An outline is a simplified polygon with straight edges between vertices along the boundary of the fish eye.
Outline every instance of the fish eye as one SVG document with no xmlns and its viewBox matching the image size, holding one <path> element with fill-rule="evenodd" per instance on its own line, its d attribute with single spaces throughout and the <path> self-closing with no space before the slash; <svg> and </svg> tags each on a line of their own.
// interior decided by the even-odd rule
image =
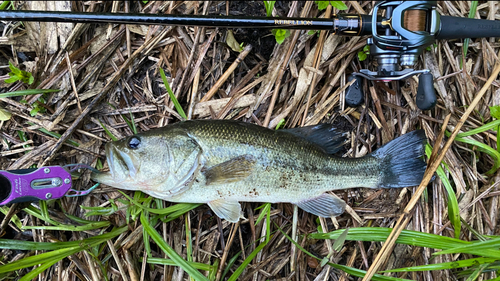
<svg viewBox="0 0 500 281">
<path fill-rule="evenodd" d="M 133 136 L 129 139 L 128 143 L 128 147 L 131 149 L 137 149 L 139 146 L 141 142 L 140 138 L 135 136 Z"/>
</svg>

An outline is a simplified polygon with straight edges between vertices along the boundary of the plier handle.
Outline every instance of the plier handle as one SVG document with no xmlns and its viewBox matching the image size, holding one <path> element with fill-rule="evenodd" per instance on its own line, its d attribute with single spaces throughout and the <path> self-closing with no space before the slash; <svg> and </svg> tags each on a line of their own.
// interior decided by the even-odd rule
<svg viewBox="0 0 500 281">
<path fill-rule="evenodd" d="M 4 205 L 12 203 L 28 202 L 41 200 L 56 199 L 66 196 L 79 196 L 87 194 L 97 186 L 97 185 L 86 191 L 78 191 L 71 189 L 72 185 L 72 179 L 71 172 L 80 168 L 85 168 L 94 169 L 86 165 L 78 164 L 73 165 L 61 166 L 47 166 L 39 168 L 35 168 L 15 170 L 0 170 L 0 205 Z"/>
</svg>

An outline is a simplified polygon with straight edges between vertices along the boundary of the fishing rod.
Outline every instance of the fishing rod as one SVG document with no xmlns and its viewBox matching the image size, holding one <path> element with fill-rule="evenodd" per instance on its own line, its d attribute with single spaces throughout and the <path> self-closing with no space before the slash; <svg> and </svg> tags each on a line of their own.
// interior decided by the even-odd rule
<svg viewBox="0 0 500 281">
<path fill-rule="evenodd" d="M 402 80 L 419 74 L 419 85 L 417 90 L 416 103 L 419 108 L 423 110 L 433 109 L 437 100 L 433 85 L 433 77 L 428 69 L 417 70 L 412 68 L 424 50 L 437 40 L 492 37 L 500 37 L 500 21 L 441 16 L 437 10 L 437 1 L 380 1 L 374 6 L 373 15 L 345 14 L 335 14 L 331 19 L 321 18 L 297 18 L 213 16 L 171 15 L 116 13 L 84 13 L 62 12 L 32 11 L 0 11 L 0 20 L 85 23 L 145 24 L 154 25 L 257 28 L 270 28 L 312 30 L 330 30 L 340 36 L 357 36 L 372 35 L 367 41 L 370 51 L 369 55 L 378 63 L 375 70 L 363 69 L 348 76 L 349 81 L 356 80 L 346 91 L 346 105 L 353 107 L 358 106 L 363 102 L 364 96 L 361 85 L 362 78 L 374 81 L 385 81 Z"/>
</svg>

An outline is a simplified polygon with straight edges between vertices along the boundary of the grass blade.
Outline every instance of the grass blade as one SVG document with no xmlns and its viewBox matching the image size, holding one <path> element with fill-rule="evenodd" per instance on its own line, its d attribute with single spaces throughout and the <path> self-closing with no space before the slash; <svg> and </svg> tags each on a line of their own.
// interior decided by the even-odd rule
<svg viewBox="0 0 500 281">
<path fill-rule="evenodd" d="M 67 225 L 60 224 L 55 226 L 27 226 L 23 227 L 23 230 L 34 229 L 54 230 L 67 231 L 86 231 L 90 230 L 103 228 L 109 226 L 111 222 L 107 221 L 103 221 L 101 222 L 89 223 L 81 226 Z"/>
<path fill-rule="evenodd" d="M 55 259 L 60 260 L 68 256 L 78 252 L 82 250 L 82 248 L 78 246 L 73 246 L 75 247 L 65 248 L 53 251 L 32 256 L 0 266 L 0 273 L 9 272 L 36 265 L 41 264 L 48 260 L 53 260 Z"/>
<path fill-rule="evenodd" d="M 130 114 L 130 123 L 131 129 L 134 134 L 137 134 L 138 133 L 137 128 L 136 126 L 134 117 L 131 111 L 129 112 Z"/>
<path fill-rule="evenodd" d="M 17 96 L 34 95 L 47 93 L 58 92 L 61 90 L 53 89 L 30 89 L 26 90 L 21 90 L 12 92 L 4 93 L 0 93 L 0 98 L 17 97 Z"/>
<path fill-rule="evenodd" d="M 193 278 L 196 280 L 204 280 L 208 281 L 208 279 L 203 275 L 189 263 L 186 261 L 179 255 L 167 244 L 156 230 L 150 225 L 146 216 L 143 211 L 141 214 L 140 220 L 144 228 L 144 229 L 160 248 L 175 262 L 176 266 L 179 266 Z"/>
<path fill-rule="evenodd" d="M 11 3 L 11 1 L 6 1 L 8 0 L 4 1 L 0 4 L 0 10 L 5 10 Z"/>
<path fill-rule="evenodd" d="M 482 264 L 465 280 L 468 281 L 472 281 L 477 279 L 482 272 L 483 274 L 483 272 L 489 264 Z"/>
<path fill-rule="evenodd" d="M 472 1 L 469 13 L 468 18 L 474 18 L 477 10 L 478 2 L 479 1 Z M 464 56 L 462 61 L 461 62 L 461 68 L 465 62 L 466 57 L 470 40 L 470 38 L 466 38 L 464 41 L 463 50 Z"/>
<path fill-rule="evenodd" d="M 464 137 L 473 135 L 484 132 L 488 130 L 496 130 L 500 124 L 500 120 L 495 120 L 475 129 L 465 132 L 457 134 L 457 137 L 463 138 Z"/>
<path fill-rule="evenodd" d="M 460 247 L 469 246 L 467 253 L 485 257 L 496 257 L 500 255 L 500 251 L 496 250 L 492 247 L 485 247 L 478 250 L 477 245 L 485 242 L 478 241 L 470 242 L 448 237 L 415 231 L 407 230 L 403 230 L 395 243 L 422 247 L 426 247 L 445 250 Z M 392 230 L 391 228 L 375 227 L 363 227 L 361 228 L 350 228 L 346 240 L 359 241 L 384 242 L 387 238 Z M 313 239 L 337 239 L 342 234 L 343 230 L 338 230 L 327 233 L 317 233 L 309 234 L 309 237 Z"/>
<path fill-rule="evenodd" d="M 436 264 L 431 264 L 419 266 L 408 267 L 389 270 L 383 271 L 381 272 L 415 272 L 420 271 L 441 270 L 445 270 L 472 266 L 482 264 L 494 262 L 499 260 L 494 258 L 475 258 L 471 259 L 461 260 Z"/>
<path fill-rule="evenodd" d="M 486 173 L 487 175 L 491 175 L 496 172 L 496 171 L 500 166 L 500 153 L 496 150 L 485 144 L 475 140 L 466 138 L 462 138 L 456 137 L 454 141 L 458 141 L 476 146 L 477 146 L 479 150 L 486 153 L 491 156 L 494 160 L 494 164 L 492 168 L 488 171 Z"/>
<path fill-rule="evenodd" d="M 255 225 L 257 225 L 266 215 L 269 210 L 270 212 L 271 204 L 269 203 L 265 203 L 258 208 L 256 209 L 262 209 L 258 217 L 255 221 Z"/>
<path fill-rule="evenodd" d="M 438 165 L 436 172 L 443 184 L 447 192 L 448 198 L 448 205 L 447 203 L 448 211 L 448 217 L 454 228 L 454 234 L 455 238 L 459 239 L 460 235 L 461 227 L 461 223 L 458 202 L 455 193 L 451 184 L 442 167 Z M 429 158 L 432 152 L 432 147 L 428 144 L 426 144 L 425 151 Z"/>
<path fill-rule="evenodd" d="M 179 214 L 179 216 L 203 204 L 199 203 L 201 204 L 195 203 L 180 203 L 170 206 L 166 208 L 159 209 L 151 208 L 147 207 L 142 204 L 131 198 L 127 195 L 119 190 L 118 191 L 131 202 L 143 210 L 154 214 L 165 215 L 170 215 Z"/>
<path fill-rule="evenodd" d="M 29 281 L 35 278 L 41 273 L 59 261 L 61 260 L 58 258 L 54 258 L 47 261 L 38 267 L 34 269 L 29 272 L 18 281 Z"/>
<path fill-rule="evenodd" d="M 160 67 L 159 69 L 161 77 L 163 81 L 169 95 L 179 115 L 185 119 L 187 119 L 187 117 L 185 113 L 177 99 L 173 93 L 170 87 L 164 72 L 162 68 Z"/>
<path fill-rule="evenodd" d="M 53 132 L 46 130 L 48 129 L 42 128 L 38 128 L 38 130 L 48 135 L 57 139 L 58 139 L 62 136 L 60 134 Z M 65 142 L 72 145 L 76 147 L 79 147 L 80 144 L 72 140 L 67 139 Z M 28 124 L 32 125 L 36 125 L 34 123 L 28 122 Z"/>
<path fill-rule="evenodd" d="M 225 277 L 231 268 L 240 256 L 242 252 L 240 251 L 235 255 L 228 261 L 226 266 L 221 276 L 221 280 L 225 280 Z M 217 262 L 219 261 L 218 259 Z M 214 277 L 215 279 L 215 276 Z"/>
<path fill-rule="evenodd" d="M 259 246 L 255 248 L 255 250 L 251 252 L 243 262 L 230 277 L 227 281 L 236 281 L 247 267 L 253 260 L 262 249 L 267 245 L 268 241 L 263 241 Z"/>
<path fill-rule="evenodd" d="M 493 239 L 471 244 L 473 245 L 467 245 L 450 248 L 439 252 L 434 253 L 434 255 L 450 254 L 455 253 L 472 253 L 477 255 L 478 252 L 483 254 L 479 254 L 480 256 L 500 259 L 500 251 L 495 249 L 500 249 L 500 237 Z M 493 252 L 485 252 L 488 250 Z"/>
<path fill-rule="evenodd" d="M 173 266 L 177 266 L 177 263 L 171 259 L 157 258 L 147 258 L 147 263 L 164 265 Z M 195 262 L 187 262 L 194 268 L 200 270 L 209 271 L 213 270 L 213 266 L 206 264 Z"/>
<path fill-rule="evenodd" d="M 10 222 L 14 223 L 15 225 L 18 229 L 22 229 L 23 224 L 17 215 L 13 215 L 10 220 Z M 5 216 L 9 212 L 10 208 L 11 207 L 3 206 L 1 207 L 0 208 L 0 212 L 4 214 Z"/>
<path fill-rule="evenodd" d="M 266 239 L 257 247 L 255 249 L 243 262 L 237 269 L 230 277 L 227 281 L 231 281 L 238 280 L 239 277 L 250 263 L 256 256 L 267 244 L 270 240 L 270 203 L 264 203 L 262 209 L 260 216 L 259 214 L 259 219 L 264 213 L 266 216 Z M 260 237 L 259 240 L 261 239 Z"/>
<path fill-rule="evenodd" d="M 99 121 L 98 119 L 99 123 L 104 130 L 107 135 L 109 136 L 112 141 L 116 141 L 119 139 L 115 137 L 107 128 L 100 120 Z"/>
<path fill-rule="evenodd" d="M 335 268 L 357 277 L 365 277 L 366 271 L 345 266 L 328 262 L 327 264 Z M 306 254 L 320 261 L 323 259 L 317 257 L 306 250 L 285 233 L 282 229 L 277 226 L 280 232 L 292 243 L 299 249 Z M 386 276 L 378 275 L 380 274 L 375 274 L 370 280 L 379 281 L 405 280 L 410 281 L 405 279 Z M 340 229 L 336 232 L 340 232 L 337 238 L 342 235 L 345 230 L 344 229 Z M 349 232 L 353 229 L 351 228 Z"/>
<path fill-rule="evenodd" d="M 39 250 L 56 249 L 50 252 L 39 254 L 35 256 L 32 256 L 3 265 L 0 265 L 0 273 L 9 272 L 24 268 L 33 266 L 35 265 L 48 263 L 57 259 L 58 261 L 68 256 L 95 246 L 115 237 L 128 230 L 127 225 L 113 230 L 105 234 L 77 241 L 52 243 L 42 242 L 17 241 L 8 239 L 0 239 L 0 248 L 8 249 Z"/>
</svg>

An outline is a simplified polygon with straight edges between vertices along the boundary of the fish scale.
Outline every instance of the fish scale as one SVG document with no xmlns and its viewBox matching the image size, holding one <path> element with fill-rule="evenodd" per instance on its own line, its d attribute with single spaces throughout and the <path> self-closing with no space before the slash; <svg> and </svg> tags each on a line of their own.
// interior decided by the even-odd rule
<svg viewBox="0 0 500 281">
<path fill-rule="evenodd" d="M 122 139 L 106 145 L 106 153 L 111 172 L 93 174 L 92 178 L 97 181 L 118 188 L 143 191 L 155 197 L 174 202 L 207 203 L 217 215 L 235 223 L 242 215 L 239 202 L 287 202 L 296 204 L 303 209 L 314 214 L 327 217 L 342 214 L 346 203 L 326 191 L 358 187 L 376 188 L 381 187 L 400 187 L 418 185 L 423 176 L 426 165 L 422 159 L 425 134 L 421 131 L 410 132 L 392 141 L 373 153 L 362 158 L 340 158 L 330 154 L 334 143 L 342 139 L 332 126 L 327 124 L 284 130 L 272 130 L 249 123 L 227 120 L 198 120 L 181 122 Z"/>
</svg>

